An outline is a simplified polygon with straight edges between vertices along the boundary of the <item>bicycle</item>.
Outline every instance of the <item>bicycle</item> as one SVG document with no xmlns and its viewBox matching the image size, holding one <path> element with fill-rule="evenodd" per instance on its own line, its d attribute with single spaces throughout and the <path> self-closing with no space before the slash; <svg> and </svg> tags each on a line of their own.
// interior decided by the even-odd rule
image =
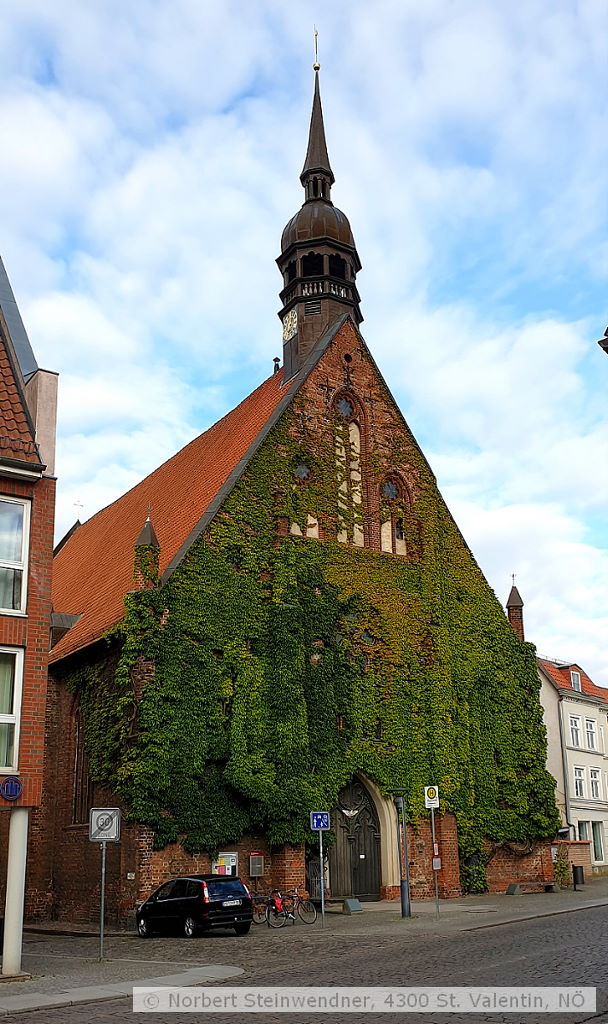
<svg viewBox="0 0 608 1024">
<path fill-rule="evenodd" d="M 317 911 L 313 901 L 300 895 L 298 887 L 289 891 L 283 898 L 283 905 L 288 915 L 295 919 L 296 914 L 303 923 L 308 924 L 314 924 L 317 919 Z"/>
<path fill-rule="evenodd" d="M 267 921 L 271 927 L 280 928 L 290 919 L 295 923 L 296 915 L 303 923 L 314 924 L 317 918 L 317 911 L 312 901 L 302 896 L 297 887 L 283 894 L 279 891 L 275 890 L 268 907 Z"/>
<path fill-rule="evenodd" d="M 284 908 L 283 898 L 279 890 L 274 890 L 273 892 L 264 894 L 252 892 L 252 918 L 254 923 L 259 924 L 266 923 L 269 927 L 278 928 L 282 927 L 288 919 L 289 914 Z"/>
</svg>

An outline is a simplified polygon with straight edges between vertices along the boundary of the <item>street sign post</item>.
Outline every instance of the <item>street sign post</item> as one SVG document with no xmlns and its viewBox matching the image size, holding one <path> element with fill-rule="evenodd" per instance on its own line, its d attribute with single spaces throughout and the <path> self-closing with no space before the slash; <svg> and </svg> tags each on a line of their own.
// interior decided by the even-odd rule
<svg viewBox="0 0 608 1024">
<path fill-rule="evenodd" d="M 434 879 L 436 917 L 439 918 L 438 870 L 441 870 L 441 858 L 439 854 L 439 845 L 436 841 L 434 813 L 435 809 L 439 808 L 439 791 L 437 786 L 432 785 L 424 787 L 425 807 L 431 810 L 431 827 L 433 851 L 432 860 L 432 867 Z"/>
<path fill-rule="evenodd" d="M 310 813 L 310 829 L 318 832 L 319 842 L 320 874 L 321 904 L 321 915 L 322 927 L 324 927 L 325 907 L 325 882 L 323 852 L 323 832 L 331 828 L 330 813 L 323 811 L 314 811 Z"/>
<path fill-rule="evenodd" d="M 101 875 L 100 898 L 100 927 L 99 960 L 103 960 L 104 949 L 105 888 L 106 868 L 106 852 L 107 842 L 120 842 L 120 827 L 121 813 L 119 808 L 91 808 L 89 818 L 89 841 L 101 843 Z"/>
</svg>

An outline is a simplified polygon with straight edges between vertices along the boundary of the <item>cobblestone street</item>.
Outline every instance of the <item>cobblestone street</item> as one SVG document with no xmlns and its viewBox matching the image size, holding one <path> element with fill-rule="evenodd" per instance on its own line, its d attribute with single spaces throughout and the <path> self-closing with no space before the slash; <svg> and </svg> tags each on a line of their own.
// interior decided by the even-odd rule
<svg viewBox="0 0 608 1024">
<path fill-rule="evenodd" d="M 598 1010 L 596 1014 L 515 1015 L 511 1014 L 406 1014 L 408 1022 L 451 1024 L 482 1021 L 515 1023 L 521 1019 L 528 1024 L 591 1020 L 598 1024 L 608 1022 L 608 977 L 606 949 L 607 906 L 603 906 L 493 927 L 480 927 L 473 914 L 470 929 L 419 930 L 415 922 L 402 922 L 395 916 L 366 914 L 355 918 L 328 918 L 326 929 L 297 925 L 277 931 L 258 926 L 244 939 L 219 933 L 195 940 L 157 938 L 144 942 L 128 936 L 108 939 L 108 979 L 127 960 L 141 963 L 141 977 L 184 970 L 196 964 L 216 963 L 241 968 L 244 973 L 220 984 L 246 986 L 302 985 L 307 986 L 348 985 L 478 985 L 598 986 Z M 131 1015 L 131 1000 L 125 998 L 70 1007 L 43 1009 L 2 1018 L 12 1024 L 61 1024 L 103 1024 L 124 1019 Z M 40 935 L 27 937 L 26 959 L 29 970 L 35 971 L 36 956 L 47 956 L 52 945 L 56 957 L 95 958 L 97 941 L 91 937 L 79 938 L 77 951 L 73 939 Z M 318 1015 L 255 1014 L 256 1024 L 294 1020 L 307 1024 L 320 1020 Z M 398 1014 L 366 1015 L 354 1013 L 346 1015 L 323 1014 L 324 1021 L 367 1021 L 396 1019 Z M 151 1024 L 191 1022 L 197 1014 L 145 1014 Z M 216 1024 L 235 1024 L 238 1014 L 216 1014 L 205 1016 Z"/>
</svg>

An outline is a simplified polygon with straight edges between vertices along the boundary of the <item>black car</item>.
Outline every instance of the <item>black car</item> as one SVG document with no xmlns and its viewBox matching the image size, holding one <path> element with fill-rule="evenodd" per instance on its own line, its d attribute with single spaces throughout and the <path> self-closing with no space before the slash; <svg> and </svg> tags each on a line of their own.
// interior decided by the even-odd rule
<svg viewBox="0 0 608 1024">
<path fill-rule="evenodd" d="M 221 927 L 234 929 L 237 935 L 244 935 L 249 932 L 252 920 L 252 899 L 247 888 L 238 877 L 211 875 L 193 875 L 185 877 L 175 878 L 162 884 L 137 910 L 137 930 L 142 939 L 156 932 L 179 932 L 190 938 L 211 928 Z"/>
</svg>

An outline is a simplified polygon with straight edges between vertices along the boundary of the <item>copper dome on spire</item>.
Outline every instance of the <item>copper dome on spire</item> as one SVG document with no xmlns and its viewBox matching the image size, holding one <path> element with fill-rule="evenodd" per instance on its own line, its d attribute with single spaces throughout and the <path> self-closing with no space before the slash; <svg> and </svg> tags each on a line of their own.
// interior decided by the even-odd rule
<svg viewBox="0 0 608 1024">
<path fill-rule="evenodd" d="M 281 248 L 284 252 L 289 246 L 296 242 L 326 238 L 338 241 L 347 246 L 355 248 L 355 244 L 349 221 L 345 214 L 330 202 L 313 200 L 305 203 L 284 228 L 281 239 Z"/>
</svg>

